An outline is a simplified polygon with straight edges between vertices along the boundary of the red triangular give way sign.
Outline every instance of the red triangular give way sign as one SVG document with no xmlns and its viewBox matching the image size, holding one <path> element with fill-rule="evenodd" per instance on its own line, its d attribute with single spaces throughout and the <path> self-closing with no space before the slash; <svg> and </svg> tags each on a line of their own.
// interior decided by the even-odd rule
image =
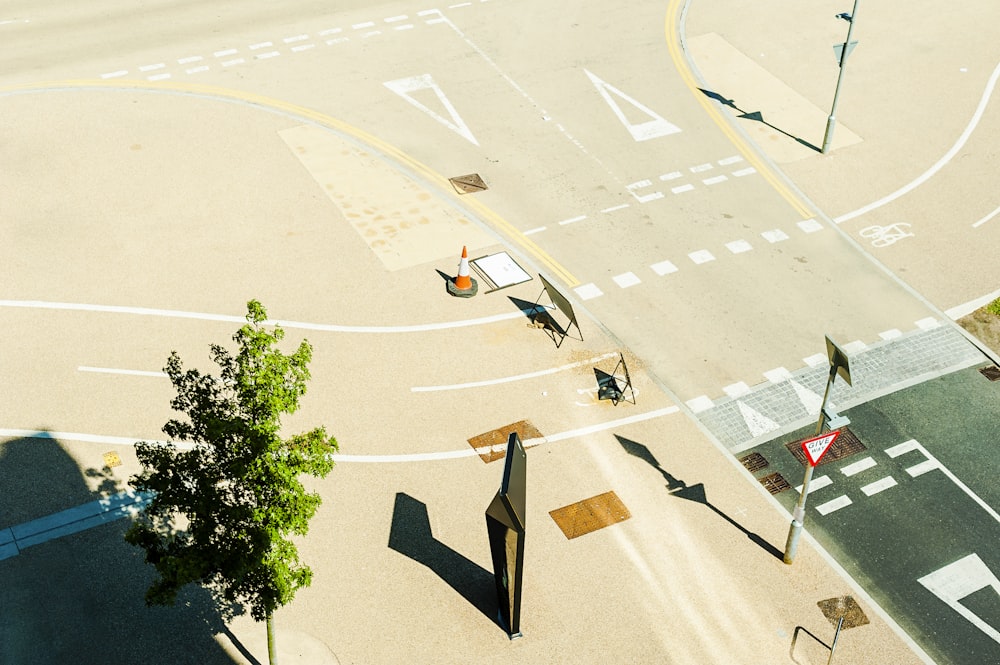
<svg viewBox="0 0 1000 665">
<path fill-rule="evenodd" d="M 816 467 L 823 455 L 828 451 L 832 444 L 840 434 L 839 429 L 820 436 L 803 441 L 801 445 L 804 452 L 812 467 Z"/>
</svg>

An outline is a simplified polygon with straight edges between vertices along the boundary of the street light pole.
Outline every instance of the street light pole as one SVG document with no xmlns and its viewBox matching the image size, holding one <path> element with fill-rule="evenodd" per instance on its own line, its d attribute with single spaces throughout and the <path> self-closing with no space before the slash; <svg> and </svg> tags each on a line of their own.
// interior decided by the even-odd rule
<svg viewBox="0 0 1000 665">
<path fill-rule="evenodd" d="M 849 27 L 846 40 L 840 55 L 839 66 L 839 72 L 833 101 L 830 114 L 828 120 L 821 150 L 823 154 L 827 154 L 831 142 L 836 121 L 835 116 L 837 106 L 847 58 L 851 48 L 851 39 L 855 23 L 859 0 L 855 0 L 853 9 L 851 15 L 841 14 L 837 16 L 848 21 Z"/>
</svg>

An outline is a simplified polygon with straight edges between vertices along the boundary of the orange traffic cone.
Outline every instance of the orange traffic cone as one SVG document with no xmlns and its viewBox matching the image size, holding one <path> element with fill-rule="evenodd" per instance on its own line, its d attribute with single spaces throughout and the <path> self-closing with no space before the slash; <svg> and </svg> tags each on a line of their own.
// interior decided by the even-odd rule
<svg viewBox="0 0 1000 665">
<path fill-rule="evenodd" d="M 471 278 L 468 259 L 467 248 L 463 246 L 462 254 L 459 266 L 458 274 L 454 279 L 447 282 L 447 286 L 448 292 L 454 296 L 461 297 L 471 297 L 477 294 L 478 290 L 478 285 L 475 279 Z"/>
</svg>

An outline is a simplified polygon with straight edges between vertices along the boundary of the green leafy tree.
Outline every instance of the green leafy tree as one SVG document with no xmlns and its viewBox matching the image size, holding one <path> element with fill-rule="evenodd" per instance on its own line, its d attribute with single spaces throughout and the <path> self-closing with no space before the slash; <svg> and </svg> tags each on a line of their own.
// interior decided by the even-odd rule
<svg viewBox="0 0 1000 665">
<path fill-rule="evenodd" d="M 270 662 L 276 664 L 273 611 L 291 601 L 296 591 L 311 584 L 312 571 L 299 560 L 297 548 L 288 536 L 306 534 L 309 521 L 322 501 L 318 494 L 307 492 L 298 478 L 305 474 L 324 478 L 333 468 L 332 454 L 339 448 L 322 426 L 284 440 L 281 436 L 281 415 L 296 412 L 308 379 L 312 348 L 306 340 L 289 356 L 275 348 L 284 335 L 282 328 L 265 329 L 266 311 L 258 301 L 249 301 L 246 324 L 233 337 L 239 348 L 234 356 L 222 346 L 211 344 L 211 357 L 221 370 L 218 377 L 192 369 L 184 370 L 179 356 L 172 351 L 165 370 L 177 392 L 171 408 L 186 415 L 186 420 L 171 420 L 162 428 L 171 441 L 188 442 L 184 447 L 143 442 L 135 444 L 143 471 L 131 479 L 132 487 L 153 497 L 125 535 L 126 541 L 145 550 L 145 560 L 155 567 L 158 577 L 146 592 L 146 604 L 173 605 L 180 588 L 192 582 L 204 584 L 230 603 L 247 605 L 255 621 L 266 621 Z"/>
</svg>

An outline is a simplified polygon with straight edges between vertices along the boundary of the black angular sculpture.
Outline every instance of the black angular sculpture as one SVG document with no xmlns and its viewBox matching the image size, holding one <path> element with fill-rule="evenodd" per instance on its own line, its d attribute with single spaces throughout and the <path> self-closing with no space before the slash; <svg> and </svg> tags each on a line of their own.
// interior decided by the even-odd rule
<svg viewBox="0 0 1000 665">
<path fill-rule="evenodd" d="M 509 435 L 507 446 L 504 471 L 501 487 L 485 512 L 499 608 L 498 619 L 511 639 L 523 636 L 519 626 L 524 554 L 526 473 L 526 452 L 516 432 Z"/>
</svg>

